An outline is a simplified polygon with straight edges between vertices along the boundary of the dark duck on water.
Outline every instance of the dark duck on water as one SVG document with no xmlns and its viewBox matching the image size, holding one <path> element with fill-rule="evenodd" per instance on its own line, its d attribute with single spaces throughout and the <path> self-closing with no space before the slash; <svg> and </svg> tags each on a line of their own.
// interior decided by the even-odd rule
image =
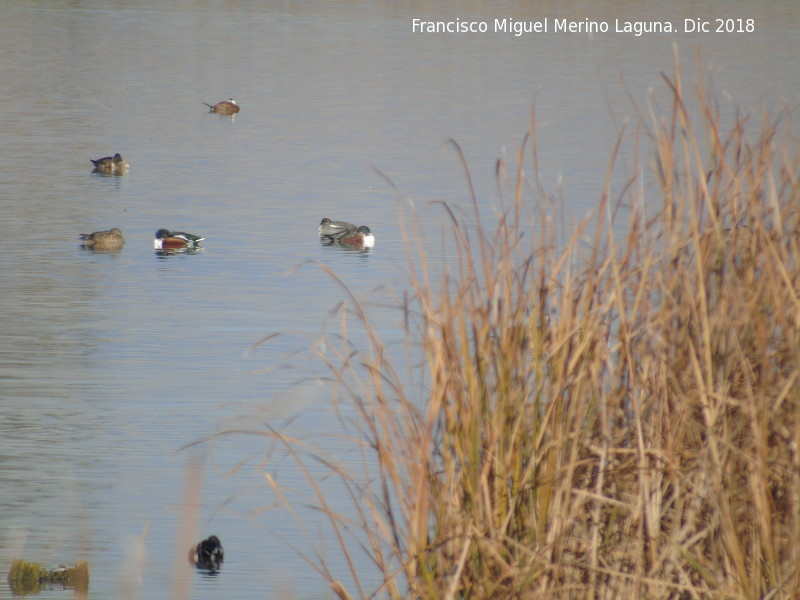
<svg viewBox="0 0 800 600">
<path fill-rule="evenodd" d="M 194 565 L 196 568 L 213 572 L 219 571 L 224 560 L 224 552 L 220 539 L 213 535 L 200 542 L 189 550 L 188 556 L 190 564 Z"/>
</svg>

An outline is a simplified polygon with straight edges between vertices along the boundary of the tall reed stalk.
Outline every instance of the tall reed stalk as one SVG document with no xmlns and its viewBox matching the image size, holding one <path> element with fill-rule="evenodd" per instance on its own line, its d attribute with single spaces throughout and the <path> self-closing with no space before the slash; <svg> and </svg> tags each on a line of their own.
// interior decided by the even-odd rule
<svg viewBox="0 0 800 600">
<path fill-rule="evenodd" d="M 351 402 L 365 467 L 356 473 L 329 462 L 329 472 L 348 488 L 358 519 L 355 525 L 334 513 L 307 462 L 319 456 L 279 435 L 315 487 L 318 505 L 329 517 L 356 582 L 349 590 L 320 562 L 315 564 L 339 597 L 446 598 L 793 598 L 800 592 L 800 155 L 790 112 L 741 115 L 727 128 L 708 86 L 697 85 L 691 113 L 679 70 L 664 79 L 671 106 L 665 115 L 654 110 L 643 127 L 654 155 L 651 174 L 636 174 L 614 202 L 607 182 L 594 220 L 581 223 L 567 245 L 556 244 L 555 222 L 544 214 L 559 208 L 542 199 L 523 173 L 522 164 L 537 165 L 533 129 L 520 150 L 507 206 L 491 228 L 482 223 L 476 206 L 470 225 L 447 208 L 457 251 L 453 267 L 435 280 L 425 260 L 424 240 L 408 233 L 413 289 L 404 304 L 409 344 L 421 346 L 425 380 L 412 383 L 396 372 L 389 352 L 358 298 L 346 291 L 348 309 L 366 334 L 366 347 L 325 354 L 340 396 Z M 366 550 L 383 583 L 369 590 L 354 558 L 353 538 Z M 545 203 L 536 230 L 524 231 L 530 209 L 538 201 Z M 627 225 L 608 220 L 625 204 L 630 208 Z"/>
</svg>

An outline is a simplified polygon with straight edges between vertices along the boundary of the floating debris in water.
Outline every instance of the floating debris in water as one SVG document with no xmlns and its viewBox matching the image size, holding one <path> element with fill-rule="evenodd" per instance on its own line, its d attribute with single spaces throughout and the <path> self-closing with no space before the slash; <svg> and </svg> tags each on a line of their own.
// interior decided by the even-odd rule
<svg viewBox="0 0 800 600">
<path fill-rule="evenodd" d="M 8 577 L 9 586 L 14 594 L 20 594 L 35 593 L 44 588 L 55 586 L 65 588 L 72 588 L 84 594 L 88 592 L 89 572 L 87 561 L 79 561 L 72 567 L 61 566 L 54 569 L 43 568 L 40 564 L 16 559 L 12 564 Z"/>
</svg>

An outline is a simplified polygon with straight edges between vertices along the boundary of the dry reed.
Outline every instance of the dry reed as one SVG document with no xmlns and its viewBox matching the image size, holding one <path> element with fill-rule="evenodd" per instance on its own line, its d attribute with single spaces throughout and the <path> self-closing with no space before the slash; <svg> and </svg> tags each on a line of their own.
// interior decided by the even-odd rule
<svg viewBox="0 0 800 600">
<path fill-rule="evenodd" d="M 309 558 L 338 597 L 459 598 L 792 598 L 800 591 L 800 159 L 789 111 L 754 125 L 755 115 L 740 116 L 726 129 L 708 86 L 696 86 L 697 116 L 691 117 L 678 67 L 674 76 L 664 78 L 670 99 L 667 115 L 653 110 L 644 129 L 654 152 L 652 184 L 632 178 L 616 203 L 604 192 L 594 221 L 582 223 L 564 249 L 557 244 L 552 219 L 540 218 L 537 231 L 522 232 L 523 216 L 540 190 L 525 178 L 521 164 L 536 163 L 533 129 L 521 148 L 509 206 L 491 231 L 481 223 L 475 198 L 475 222 L 470 227 L 450 212 L 457 264 L 434 281 L 425 261 L 423 240 L 408 234 L 414 295 L 403 303 L 410 345 L 420 344 L 426 381 L 414 386 L 398 373 L 359 299 L 346 291 L 348 309 L 366 334 L 366 347 L 325 354 L 339 396 L 350 402 L 365 467 L 355 473 L 329 461 L 327 476 L 343 481 L 358 516 L 354 523 L 334 513 L 307 463 L 321 456 L 274 431 L 311 481 L 318 506 L 328 516 L 355 583 L 350 590 L 319 561 Z M 379 573 L 381 585 L 367 590 L 368 576 L 356 566 L 351 540 L 357 539 Z M 607 219 L 625 201 L 632 209 L 624 227 Z M 637 189 L 648 190 L 647 211 L 642 211 Z M 587 252 L 578 240 L 592 239 Z M 414 399 L 424 387 L 424 403 Z"/>
</svg>

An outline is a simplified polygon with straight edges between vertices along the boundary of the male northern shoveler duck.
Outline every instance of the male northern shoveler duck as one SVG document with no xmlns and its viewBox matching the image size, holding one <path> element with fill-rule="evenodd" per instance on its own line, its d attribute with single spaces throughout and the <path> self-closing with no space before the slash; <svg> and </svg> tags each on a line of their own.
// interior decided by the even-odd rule
<svg viewBox="0 0 800 600">
<path fill-rule="evenodd" d="M 98 172 L 112 174 L 122 174 L 128 171 L 129 167 L 128 163 L 124 161 L 119 153 L 117 153 L 112 157 L 104 157 L 96 160 L 92 159 L 89 160 L 95 165 L 95 171 Z"/>
<path fill-rule="evenodd" d="M 216 536 L 213 535 L 194 546 L 189 549 L 188 557 L 190 563 L 199 569 L 215 572 L 219 570 L 224 560 L 224 551 L 220 541 Z"/>
<path fill-rule="evenodd" d="M 206 238 L 183 232 L 170 231 L 163 228 L 157 231 L 155 235 L 154 248 L 163 250 L 172 249 L 187 249 L 199 247 L 199 242 Z"/>
<path fill-rule="evenodd" d="M 106 231 L 99 231 L 88 234 L 80 234 L 80 239 L 83 240 L 82 245 L 83 248 L 102 251 L 116 251 L 121 249 L 125 245 L 125 240 L 120 229 L 116 227 Z"/>
<path fill-rule="evenodd" d="M 322 219 L 319 228 L 319 234 L 323 237 L 332 238 L 349 231 L 357 231 L 357 226 L 351 223 L 343 221 L 334 221 L 327 217 Z"/>
<path fill-rule="evenodd" d="M 370 248 L 374 246 L 375 238 L 368 226 L 360 226 L 355 230 L 349 230 L 341 233 L 333 237 L 336 242 L 341 245 L 357 248 Z"/>
<path fill-rule="evenodd" d="M 203 103 L 210 108 L 210 113 L 214 113 L 226 115 L 233 115 L 239 112 L 240 108 L 232 97 L 231 98 L 227 100 L 218 102 L 219 103 L 212 105 L 207 103 Z"/>
</svg>

